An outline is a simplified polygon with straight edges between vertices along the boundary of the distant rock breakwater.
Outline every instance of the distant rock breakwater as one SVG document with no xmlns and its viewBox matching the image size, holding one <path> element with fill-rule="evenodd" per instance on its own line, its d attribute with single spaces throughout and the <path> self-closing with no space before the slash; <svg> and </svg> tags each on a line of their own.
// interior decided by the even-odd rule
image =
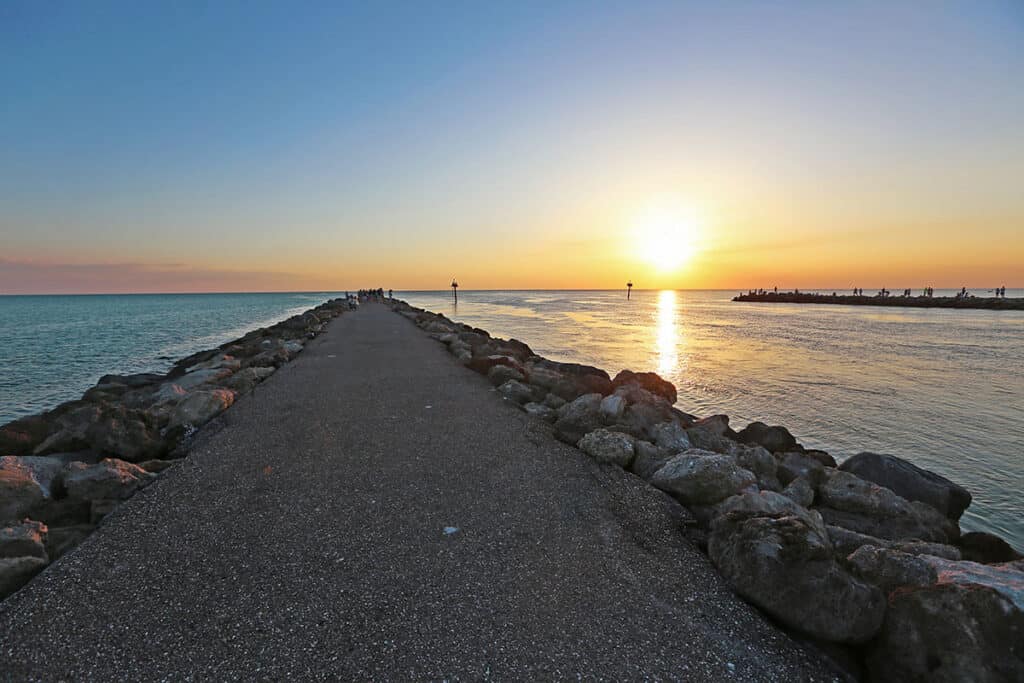
<svg viewBox="0 0 1024 683">
<path fill-rule="evenodd" d="M 67 402 L 45 413 L 19 419 L 0 427 L 0 599 L 7 596 L 92 533 L 105 515 L 187 454 L 194 433 L 302 351 L 305 342 L 322 332 L 327 322 L 351 308 L 347 299 L 335 299 L 267 328 L 257 329 L 240 338 L 180 360 L 165 374 L 105 375 L 78 400 Z"/>
<path fill-rule="evenodd" d="M 922 680 L 1024 680 L 1024 557 L 1000 538 L 986 533 L 961 533 L 958 520 L 971 502 L 971 493 L 947 479 L 889 454 L 860 453 L 839 464 L 827 452 L 804 448 L 786 428 L 754 422 L 735 432 L 726 414 L 699 418 L 676 408 L 676 387 L 654 373 L 623 371 L 614 377 L 597 367 L 546 360 L 517 339 L 505 340 L 431 312 L 396 301 L 393 308 L 443 344 L 463 365 L 487 377 L 505 399 L 552 426 L 553 436 L 580 449 L 595 460 L 636 475 L 683 506 L 684 533 L 700 547 L 738 594 L 792 631 L 812 640 L 853 677 L 881 681 Z"/>
<path fill-rule="evenodd" d="M 737 302 L 813 304 L 833 304 L 867 306 L 930 308 L 977 309 L 998 310 L 1024 310 L 1024 298 L 986 297 L 937 297 L 915 296 L 875 296 L 782 292 L 740 294 L 732 299 Z"/>
</svg>

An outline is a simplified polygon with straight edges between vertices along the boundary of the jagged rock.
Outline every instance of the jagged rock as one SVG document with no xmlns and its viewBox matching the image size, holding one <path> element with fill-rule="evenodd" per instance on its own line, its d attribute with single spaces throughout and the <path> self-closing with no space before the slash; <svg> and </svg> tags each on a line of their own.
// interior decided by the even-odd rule
<svg viewBox="0 0 1024 683">
<path fill-rule="evenodd" d="M 818 489 L 818 509 L 828 523 L 871 535 L 892 540 L 903 540 L 914 539 L 931 542 L 948 543 L 958 538 L 959 530 L 956 524 L 927 504 L 905 500 L 887 489 L 840 470 L 831 470 Z"/>
<path fill-rule="evenodd" d="M 919 556 L 895 550 L 869 545 L 864 545 L 848 556 L 847 563 L 862 579 L 878 587 L 886 594 L 900 587 L 927 586 L 937 582 L 937 573 L 933 567 Z"/>
<path fill-rule="evenodd" d="M 693 427 L 706 430 L 712 434 L 719 436 L 725 436 L 729 430 L 729 417 L 723 414 L 719 414 L 700 419 L 694 422 Z"/>
<path fill-rule="evenodd" d="M 810 507 L 814 500 L 814 490 L 805 477 L 799 477 L 794 479 L 782 490 L 782 494 L 796 503 L 804 507 Z"/>
<path fill-rule="evenodd" d="M 895 550 L 914 555 L 931 555 L 952 560 L 961 560 L 961 552 L 954 546 L 938 543 L 931 543 L 920 541 L 894 541 L 880 538 L 860 533 L 832 525 L 828 525 L 827 530 L 836 552 L 837 556 L 846 557 L 861 547 L 867 545 Z"/>
<path fill-rule="evenodd" d="M 199 427 L 232 405 L 236 395 L 231 389 L 210 389 L 192 392 L 189 396 L 180 402 L 170 416 L 169 427 L 171 428 L 188 426 Z"/>
<path fill-rule="evenodd" d="M 971 532 L 962 535 L 959 539 L 957 544 L 962 554 L 962 559 L 983 564 L 990 564 L 1010 562 L 1024 559 L 1024 555 L 1015 550 L 1012 546 L 1003 539 L 993 534 L 985 532 Z"/>
<path fill-rule="evenodd" d="M 186 374 L 202 370 L 221 369 L 225 369 L 235 371 L 241 367 L 241 363 L 232 356 L 225 354 L 220 354 L 208 360 L 193 365 L 185 369 Z"/>
<path fill-rule="evenodd" d="M 524 410 L 529 414 L 548 422 L 553 422 L 557 417 L 556 411 L 553 409 L 543 404 L 535 402 L 530 402 L 523 405 Z"/>
<path fill-rule="evenodd" d="M 637 440 L 635 444 L 635 457 L 630 467 L 630 471 L 648 481 L 654 474 L 659 469 L 673 457 L 677 452 L 663 448 L 644 440 Z"/>
<path fill-rule="evenodd" d="M 521 405 L 527 403 L 533 402 L 534 398 L 534 393 L 531 387 L 511 378 L 498 387 L 497 391 L 508 400 Z"/>
<path fill-rule="evenodd" d="M 35 508 L 51 497 L 51 489 L 63 466 L 59 459 L 25 456 L 2 456 L 0 460 L 0 522 L 19 520 Z"/>
<path fill-rule="evenodd" d="M 677 399 L 677 392 L 674 385 L 653 372 L 642 372 L 638 373 L 628 370 L 623 370 L 617 374 L 611 384 L 613 390 L 626 385 L 635 384 L 645 390 L 662 397 L 670 404 L 674 404 Z"/>
<path fill-rule="evenodd" d="M 220 369 L 212 369 L 198 370 L 181 376 L 174 379 L 172 383 L 183 389 L 186 393 L 206 384 L 217 383 L 228 378 L 233 374 L 230 369 L 222 368 Z M 257 360 L 260 356 L 255 356 L 251 361 Z"/>
<path fill-rule="evenodd" d="M 620 396 L 612 394 L 603 398 L 600 405 L 600 410 L 604 419 L 609 422 L 613 423 L 620 419 L 623 415 L 627 406 L 625 399 Z"/>
<path fill-rule="evenodd" d="M 742 442 L 761 445 L 771 452 L 780 452 L 800 450 L 796 440 L 785 427 L 777 426 L 769 426 L 761 422 L 753 422 L 738 433 L 737 439 Z"/>
<path fill-rule="evenodd" d="M 154 373 L 136 373 L 138 374 L 124 375 L 107 374 L 101 377 L 96 385 L 120 385 L 129 388 L 140 388 L 161 382 L 165 376 Z"/>
<path fill-rule="evenodd" d="M 692 427 L 686 430 L 687 436 L 693 447 L 722 454 L 730 454 L 734 453 L 738 445 L 737 443 L 704 427 Z"/>
<path fill-rule="evenodd" d="M 587 433 L 603 426 L 603 421 L 600 411 L 600 406 L 603 396 L 597 393 L 581 395 L 558 410 L 558 418 L 555 423 L 555 436 L 565 442 L 574 445 Z"/>
<path fill-rule="evenodd" d="M 47 438 L 50 428 L 48 422 L 41 416 L 29 416 L 14 421 L 0 427 L 0 454 L 9 455 L 29 455 Z"/>
<path fill-rule="evenodd" d="M 783 489 L 777 477 L 777 464 L 773 455 L 764 448 L 759 446 L 737 446 L 733 451 L 737 462 L 740 466 L 754 473 L 757 478 L 758 486 L 763 489 L 777 491 Z"/>
<path fill-rule="evenodd" d="M 76 500 L 122 500 L 128 498 L 139 488 L 153 479 L 155 475 L 148 473 L 139 466 L 117 459 L 107 458 L 93 465 L 77 462 L 68 464 L 64 473 L 64 486 L 69 497 Z"/>
<path fill-rule="evenodd" d="M 27 519 L 20 522 L 9 525 L 0 529 L 0 559 L 5 559 L 30 556 L 48 559 L 45 545 L 48 530 L 46 525 L 40 522 Z"/>
<path fill-rule="evenodd" d="M 698 449 L 689 449 L 671 458 L 653 475 L 650 482 L 653 486 L 671 494 L 685 505 L 710 505 L 756 486 L 756 478 L 750 471 L 740 468 L 732 457 Z"/>
<path fill-rule="evenodd" d="M 188 393 L 186 389 L 180 385 L 172 382 L 168 382 L 160 386 L 156 391 L 151 394 L 150 398 L 153 404 L 176 403 L 183 399 Z"/>
<path fill-rule="evenodd" d="M 48 560 L 32 556 L 25 556 L 16 558 L 0 559 L 0 599 L 5 598 L 19 589 L 48 564 Z"/>
<path fill-rule="evenodd" d="M 799 477 L 806 479 L 813 489 L 817 489 L 825 478 L 827 469 L 815 458 L 805 453 L 799 452 L 775 453 L 777 464 L 777 476 L 780 482 L 784 486 Z"/>
<path fill-rule="evenodd" d="M 853 576 L 836 562 L 827 535 L 811 521 L 798 515 L 767 516 L 745 511 L 734 511 L 717 516 L 712 522 L 708 545 L 709 557 L 737 593 L 787 625 L 823 640 L 846 643 L 866 642 L 877 632 L 885 613 L 885 598 L 879 589 Z M 792 505 L 791 501 L 777 494 L 772 494 Z"/>
<path fill-rule="evenodd" d="M 693 447 L 686 431 L 679 423 L 672 421 L 655 424 L 650 431 L 655 444 L 674 453 L 678 453 Z"/>
<path fill-rule="evenodd" d="M 160 456 L 166 450 L 166 445 L 160 435 L 156 420 L 153 416 L 143 411 L 131 409 L 119 404 L 86 404 L 75 407 L 60 415 L 56 421 L 57 430 L 35 449 L 36 455 L 45 455 L 50 453 L 93 449 L 100 452 L 113 453 L 124 459 L 132 461 Z"/>
<path fill-rule="evenodd" d="M 577 445 L 580 449 L 601 463 L 617 465 L 627 469 L 633 460 L 635 453 L 635 440 L 631 435 L 600 428 L 583 435 Z"/>
<path fill-rule="evenodd" d="M 572 400 L 579 396 L 591 393 L 597 393 L 603 396 L 612 393 L 611 382 L 606 372 L 598 368 L 574 363 L 561 363 L 539 358 L 532 362 L 531 381 L 533 377 L 532 373 L 538 369 L 550 371 L 560 374 L 562 378 L 547 389 L 568 400 Z"/>
<path fill-rule="evenodd" d="M 839 469 L 843 470 L 891 490 L 906 500 L 922 502 L 930 505 L 951 519 L 958 520 L 971 502 L 971 495 L 966 489 L 935 473 L 922 469 L 903 459 L 889 455 L 862 452 L 846 460 Z"/>
<path fill-rule="evenodd" d="M 499 387 L 509 381 L 514 380 L 520 383 L 525 381 L 525 376 L 519 369 L 506 365 L 499 364 L 491 367 L 487 372 L 487 377 L 493 386 Z"/>
<path fill-rule="evenodd" d="M 275 368 L 271 367 L 249 367 L 236 372 L 222 383 L 224 387 L 232 390 L 239 394 L 243 394 L 249 392 L 257 385 L 275 372 Z"/>
<path fill-rule="evenodd" d="M 891 594 L 883 628 L 869 650 L 866 660 L 872 680 L 881 681 L 991 682 L 1024 680 L 1024 563 L 1016 562 L 997 565 L 982 565 L 970 562 L 957 562 L 925 557 L 938 573 L 937 582 L 929 586 L 896 591 Z"/>
<path fill-rule="evenodd" d="M 712 512 L 712 517 L 732 513 L 740 513 L 748 517 L 775 517 L 794 516 L 802 520 L 822 538 L 828 539 L 826 527 L 820 515 L 799 505 L 791 499 L 779 493 L 771 491 L 751 491 L 731 496 L 717 505 Z"/>
</svg>

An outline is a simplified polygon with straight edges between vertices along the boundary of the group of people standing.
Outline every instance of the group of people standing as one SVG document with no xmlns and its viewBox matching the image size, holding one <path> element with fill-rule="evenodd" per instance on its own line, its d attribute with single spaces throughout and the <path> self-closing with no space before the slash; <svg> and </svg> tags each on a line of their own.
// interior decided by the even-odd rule
<svg viewBox="0 0 1024 683">
<path fill-rule="evenodd" d="M 358 300 L 362 303 L 372 301 L 383 302 L 385 299 L 384 291 L 381 287 L 376 289 L 364 289 L 358 290 L 357 295 Z M 393 298 L 393 290 L 389 289 L 387 292 L 387 299 L 389 300 Z M 348 297 L 348 293 L 346 291 L 346 297 Z"/>
</svg>

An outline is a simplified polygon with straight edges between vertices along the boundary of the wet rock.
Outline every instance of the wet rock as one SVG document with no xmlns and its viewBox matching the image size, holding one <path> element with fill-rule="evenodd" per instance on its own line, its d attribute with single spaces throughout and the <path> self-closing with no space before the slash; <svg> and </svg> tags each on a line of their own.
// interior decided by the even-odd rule
<svg viewBox="0 0 1024 683">
<path fill-rule="evenodd" d="M 782 494 L 796 503 L 804 507 L 810 507 L 814 500 L 814 490 L 806 478 L 799 477 L 794 479 L 782 490 Z"/>
<path fill-rule="evenodd" d="M 541 403 L 533 402 L 528 402 L 523 407 L 526 412 L 531 415 L 547 422 L 553 422 L 557 417 L 556 411 L 548 406 Z"/>
<path fill-rule="evenodd" d="M 578 448 L 592 457 L 598 462 L 606 464 L 614 464 L 627 469 L 633 460 L 635 453 L 635 440 L 631 435 L 600 428 L 585 434 L 577 444 Z"/>
<path fill-rule="evenodd" d="M 962 559 L 983 564 L 990 564 L 1010 562 L 1024 559 L 1024 555 L 1015 550 L 1011 545 L 1001 538 L 993 534 L 985 532 L 971 532 L 962 535 L 957 544 L 962 554 Z"/>
<path fill-rule="evenodd" d="M 674 404 L 677 399 L 677 393 L 674 385 L 653 372 L 642 372 L 638 373 L 628 370 L 623 370 L 617 374 L 611 384 L 612 390 L 630 384 L 634 384 L 652 393 L 662 397 L 670 404 Z"/>
<path fill-rule="evenodd" d="M 531 387 L 514 379 L 510 379 L 501 385 L 497 390 L 502 396 L 511 401 L 520 405 L 534 401 L 534 392 Z"/>
<path fill-rule="evenodd" d="M 785 427 L 777 426 L 769 426 L 761 422 L 753 422 L 739 432 L 737 437 L 740 442 L 761 445 L 771 452 L 800 451 L 798 443 Z"/>
<path fill-rule="evenodd" d="M 76 462 L 68 464 L 64 473 L 64 485 L 69 498 L 82 501 L 107 500 L 122 500 L 131 496 L 139 488 L 150 482 L 155 477 L 138 466 L 118 459 L 107 458 L 93 465 Z"/>
<path fill-rule="evenodd" d="M 575 445 L 588 433 L 603 426 L 603 420 L 600 410 L 600 405 L 603 398 L 601 394 L 594 393 L 581 396 L 566 404 L 558 410 L 558 417 L 555 423 L 555 436 L 560 440 Z"/>
<path fill-rule="evenodd" d="M 46 525 L 40 522 L 26 519 L 22 521 L 0 528 L 0 559 L 6 559 L 29 556 L 48 559 L 45 546 L 48 529 Z"/>
<path fill-rule="evenodd" d="M 895 456 L 863 452 L 846 460 L 839 468 L 866 480 L 887 488 L 906 500 L 922 502 L 932 506 L 950 519 L 958 520 L 971 502 L 971 495 L 966 489 L 935 473 L 922 469 L 903 459 Z"/>
<path fill-rule="evenodd" d="M 878 547 L 891 549 L 914 555 L 931 555 L 952 560 L 957 560 L 961 559 L 960 551 L 954 546 L 938 543 L 931 543 L 919 541 L 894 541 L 880 538 L 860 533 L 832 525 L 828 525 L 827 530 L 836 552 L 837 556 L 846 557 L 861 547 L 868 545 Z"/>
<path fill-rule="evenodd" d="M 879 589 L 855 577 L 836 562 L 827 536 L 811 522 L 797 515 L 767 516 L 737 510 L 718 516 L 712 522 L 708 545 L 709 557 L 737 593 L 787 625 L 819 639 L 845 643 L 860 643 L 869 640 L 881 625 L 885 610 L 885 598 Z M 787 498 L 777 497 L 792 504 Z"/>
<path fill-rule="evenodd" d="M 958 538 L 959 530 L 956 524 L 930 506 L 922 503 L 907 501 L 887 489 L 840 470 L 831 470 L 818 490 L 818 509 L 828 523 L 866 534 L 893 540 L 905 540 L 914 539 L 931 542 L 948 543 Z"/>
<path fill-rule="evenodd" d="M 620 419 L 623 415 L 627 406 L 624 398 L 613 394 L 605 397 L 601 400 L 600 410 L 604 419 L 609 422 L 613 423 Z"/>
<path fill-rule="evenodd" d="M 192 392 L 176 406 L 170 417 L 169 428 L 192 426 L 199 427 L 232 405 L 236 394 L 230 389 L 209 389 Z"/>
<path fill-rule="evenodd" d="M 919 556 L 876 546 L 864 545 L 848 556 L 847 563 L 862 579 L 878 587 L 886 594 L 901 587 L 927 586 L 937 582 L 937 573 L 933 567 Z"/>
<path fill-rule="evenodd" d="M 5 598 L 19 589 L 36 574 L 47 566 L 47 560 L 32 556 L 25 556 L 16 558 L 0 559 L 0 599 Z"/>
<path fill-rule="evenodd" d="M 644 440 L 637 440 L 635 444 L 635 457 L 633 462 L 630 466 L 630 471 L 646 480 L 650 480 L 656 471 L 676 455 L 676 451 L 663 448 Z"/>
<path fill-rule="evenodd" d="M 866 660 L 871 678 L 878 681 L 1022 681 L 1024 676 L 1024 566 L 1020 562 L 990 565 L 926 558 L 938 573 L 937 582 L 929 586 L 896 591 L 889 595 L 889 606 L 882 630 L 870 649 Z"/>
<path fill-rule="evenodd" d="M 487 373 L 487 377 L 493 386 L 499 387 L 509 381 L 514 380 L 518 383 L 525 382 L 525 375 L 518 369 L 508 365 L 503 365 L 499 364 L 491 367 Z"/>
<path fill-rule="evenodd" d="M 650 431 L 655 444 L 661 448 L 666 449 L 674 453 L 678 453 L 694 447 L 691 443 L 686 430 L 681 425 L 674 421 L 659 423 L 653 426 Z"/>
<path fill-rule="evenodd" d="M 9 455 L 29 455 L 48 437 L 49 425 L 42 416 L 30 416 L 13 421 L 0 427 L 0 454 Z"/>
<path fill-rule="evenodd" d="M 653 486 L 669 493 L 685 505 L 710 505 L 756 486 L 756 477 L 750 471 L 740 468 L 732 457 L 698 449 L 690 449 L 673 457 L 652 476 L 650 482 Z"/>
</svg>

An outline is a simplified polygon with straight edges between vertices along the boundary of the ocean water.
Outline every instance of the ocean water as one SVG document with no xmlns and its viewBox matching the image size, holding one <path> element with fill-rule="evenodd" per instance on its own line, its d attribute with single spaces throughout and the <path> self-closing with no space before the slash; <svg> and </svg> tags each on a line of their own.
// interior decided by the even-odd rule
<svg viewBox="0 0 1024 683">
<path fill-rule="evenodd" d="M 840 460 L 865 450 L 898 455 L 967 487 L 975 499 L 961 521 L 964 529 L 996 532 L 1024 551 L 1024 312 L 741 303 L 731 301 L 734 291 L 634 291 L 628 302 L 624 291 L 460 291 L 457 307 L 448 292 L 396 292 L 402 299 L 504 337 L 520 339 L 546 358 L 597 365 L 613 374 L 622 369 L 657 372 L 677 385 L 681 410 L 700 415 L 726 413 L 737 430 L 753 420 L 786 426 L 804 445 L 826 450 Z M 1007 291 L 1008 296 L 1024 296 L 1024 290 Z"/>
<path fill-rule="evenodd" d="M 269 325 L 310 308 L 338 294 L 327 293 L 108 295 L 58 296 L 0 296 L 0 424 L 51 408 L 62 402 L 77 398 L 103 375 L 167 370 L 177 359 L 236 338 L 253 329 Z"/>
</svg>

